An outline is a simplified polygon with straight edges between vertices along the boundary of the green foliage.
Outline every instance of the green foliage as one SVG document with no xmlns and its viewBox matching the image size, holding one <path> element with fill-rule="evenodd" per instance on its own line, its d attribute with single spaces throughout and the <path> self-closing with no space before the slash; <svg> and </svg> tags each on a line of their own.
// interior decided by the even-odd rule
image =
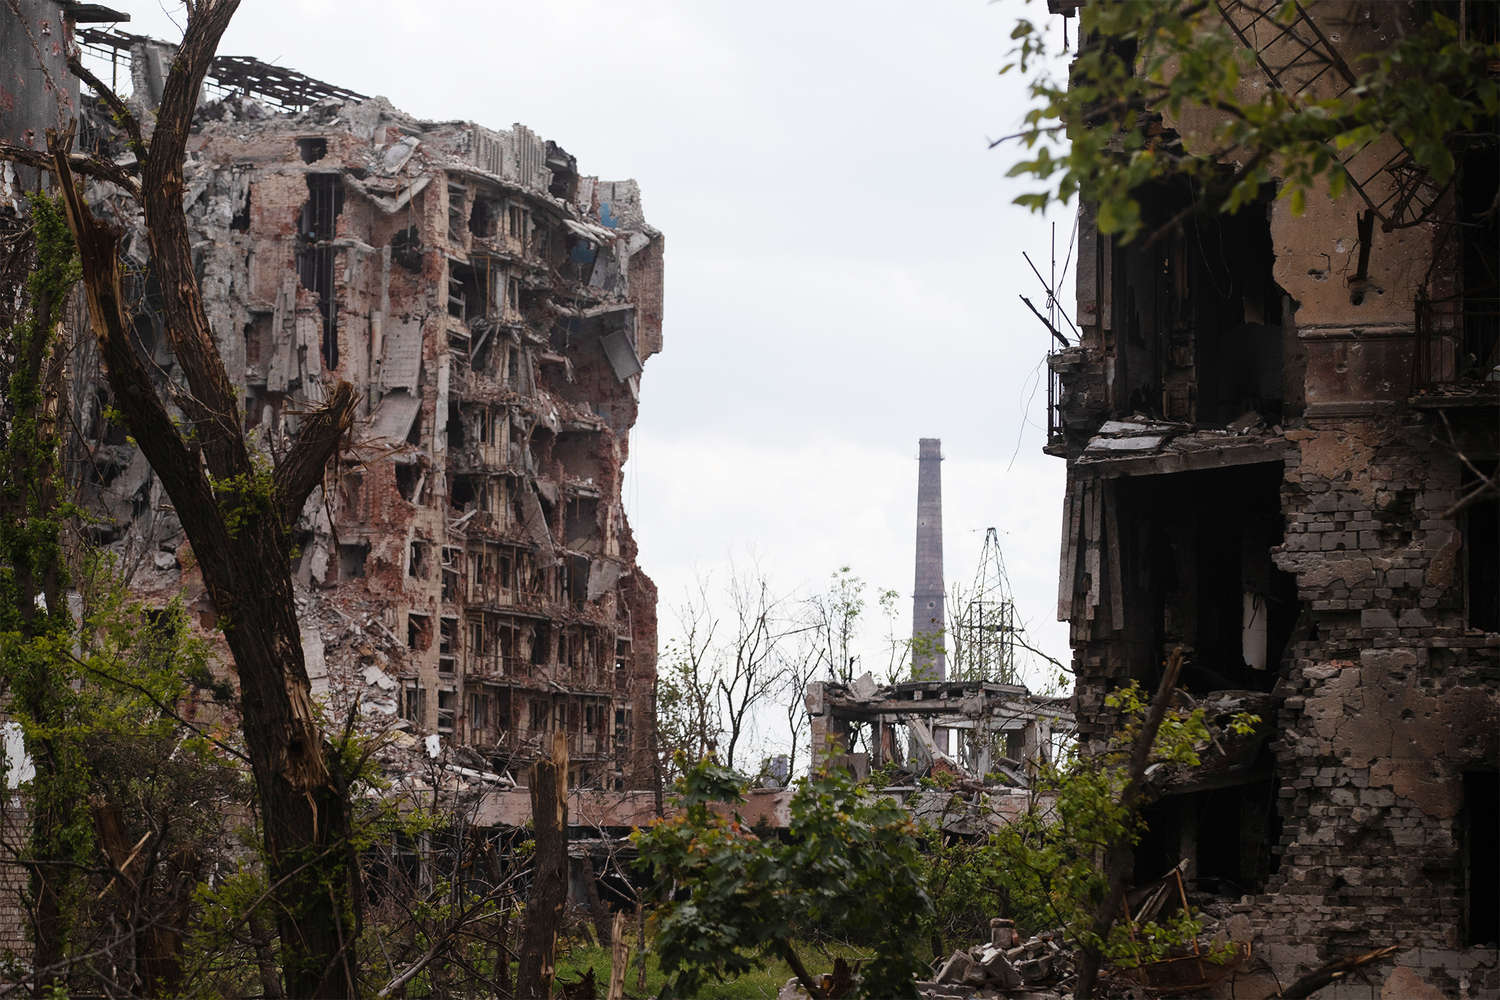
<svg viewBox="0 0 1500 1000">
<path fill-rule="evenodd" d="M 1352 180 L 1339 157 L 1379 136 L 1394 135 L 1410 150 L 1416 165 L 1440 187 L 1454 176 L 1454 137 L 1480 129 L 1492 131 L 1500 105 L 1500 81 L 1485 72 L 1486 63 L 1500 57 L 1500 47 L 1460 39 L 1455 24 L 1432 7 L 1419 27 L 1400 33 L 1384 52 L 1349 56 L 1356 81 L 1344 94 L 1323 86 L 1297 96 L 1267 85 L 1241 86 L 1244 81 L 1264 79 L 1251 51 L 1233 35 L 1214 5 L 1185 0 L 1117 0 L 1083 5 L 1078 35 L 1091 40 L 1078 51 L 1065 80 L 1044 69 L 1052 51 L 1042 26 L 1024 18 L 1015 25 L 1010 62 L 1001 71 L 1036 72 L 1030 83 L 1031 104 L 1015 137 L 1024 151 L 1008 173 L 1042 183 L 1014 201 L 1036 211 L 1077 196 L 1097 206 L 1098 229 L 1130 239 L 1144 226 L 1137 190 L 1147 182 L 1173 176 L 1188 178 L 1206 211 L 1231 213 L 1256 199 L 1262 185 L 1275 179 L 1294 212 L 1301 213 L 1308 194 L 1324 186 L 1337 198 Z M 1207 128 L 1180 144 L 1172 130 L 1193 108 L 1208 111 Z M 1275 18 L 1285 25 L 1300 15 L 1295 2 L 1282 0 Z"/>
<path fill-rule="evenodd" d="M 766 1000 L 776 995 L 781 987 L 794 973 L 782 960 L 772 958 L 762 962 L 742 975 L 719 981 L 707 981 L 700 984 L 695 994 L 695 1000 Z M 592 969 L 599 985 L 607 984 L 612 956 L 609 948 L 572 942 L 560 942 L 557 964 L 557 981 L 564 984 L 576 981 L 587 970 Z M 658 996 L 670 980 L 659 965 L 659 955 L 648 936 L 645 990 L 636 990 L 639 955 L 633 933 L 631 937 L 630 970 L 626 980 L 627 996 Z M 795 940 L 791 946 L 800 954 L 817 953 L 819 970 L 829 968 L 835 958 L 842 958 L 854 965 L 868 957 L 868 952 L 845 943 L 820 940 Z"/>
<path fill-rule="evenodd" d="M 930 905 L 920 882 L 915 830 L 907 813 L 893 800 L 837 774 L 821 773 L 799 782 L 792 800 L 790 826 L 786 840 L 754 833 L 731 807 L 740 800 L 741 781 L 728 770 L 706 762 L 686 769 L 677 786 L 681 810 L 632 836 L 644 864 L 662 895 L 680 888 L 687 898 L 665 904 L 658 915 L 657 936 L 662 965 L 678 995 L 695 996 L 708 977 L 723 979 L 744 974 L 770 954 L 786 955 L 797 935 L 824 934 L 871 948 L 874 956 L 862 967 L 860 989 L 865 997 L 913 996 L 913 982 L 923 966 L 916 954 L 915 929 Z"/>
<path fill-rule="evenodd" d="M 237 537 L 246 527 L 260 519 L 272 516 L 276 513 L 276 489 L 273 468 L 268 458 L 258 453 L 251 453 L 252 472 L 213 480 L 213 488 L 227 530 L 231 537 Z"/>
<path fill-rule="evenodd" d="M 1105 703 L 1119 720 L 1103 753 L 1068 758 L 1056 765 L 1045 766 L 1036 784 L 1033 808 L 1015 822 L 1000 829 L 982 848 L 975 848 L 979 870 L 994 874 L 1006 914 L 1029 929 L 1063 928 L 1072 941 L 1087 943 L 1091 940 L 1092 914 L 1107 890 L 1107 876 L 1098 866 L 1099 856 L 1120 839 L 1134 846 L 1144 829 L 1139 809 L 1129 810 L 1120 801 L 1127 782 L 1129 753 L 1146 714 L 1147 698 L 1135 682 L 1110 694 Z M 1160 958 L 1194 938 L 1202 925 L 1190 914 L 1180 914 L 1163 924 L 1151 923 L 1139 929 L 1133 939 L 1125 922 L 1117 920 L 1108 941 L 1098 942 L 1107 961 L 1130 966 Z M 1193 768 L 1200 763 L 1199 752 L 1213 741 L 1202 707 L 1188 711 L 1169 710 L 1155 739 L 1152 762 Z M 1240 734 L 1252 731 L 1260 719 L 1242 713 L 1230 719 L 1227 728 Z"/>
</svg>

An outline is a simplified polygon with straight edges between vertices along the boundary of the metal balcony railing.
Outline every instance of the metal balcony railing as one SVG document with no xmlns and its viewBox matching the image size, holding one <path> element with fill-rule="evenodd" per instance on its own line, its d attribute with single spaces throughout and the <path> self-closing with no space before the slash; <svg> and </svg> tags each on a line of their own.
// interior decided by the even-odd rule
<svg viewBox="0 0 1500 1000">
<path fill-rule="evenodd" d="M 1436 300 L 1419 298 L 1416 313 L 1416 350 L 1414 356 L 1413 391 L 1435 386 L 1492 382 L 1500 378 L 1500 297 L 1467 296 Z"/>
</svg>

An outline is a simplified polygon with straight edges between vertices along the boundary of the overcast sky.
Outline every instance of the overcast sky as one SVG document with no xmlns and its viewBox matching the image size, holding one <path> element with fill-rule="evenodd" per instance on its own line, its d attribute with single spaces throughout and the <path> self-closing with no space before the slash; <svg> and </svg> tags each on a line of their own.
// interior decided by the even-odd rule
<svg viewBox="0 0 1500 1000">
<path fill-rule="evenodd" d="M 1046 332 L 1017 299 L 1043 300 L 1022 250 L 1046 270 L 1053 221 L 1060 264 L 1072 231 L 1071 212 L 1044 219 L 1009 204 L 1020 188 L 1004 177 L 1014 153 L 987 149 L 987 139 L 1012 131 L 1024 110 L 1023 80 L 999 74 L 1017 15 L 1046 19 L 1045 4 L 987 0 L 739 2 L 708 0 L 519 3 L 472 0 L 246 0 L 219 50 L 253 56 L 371 95 L 425 118 L 471 120 L 500 129 L 519 121 L 574 153 L 582 173 L 641 182 L 647 217 L 666 239 L 665 349 L 647 364 L 624 492 L 644 568 L 661 587 L 663 639 L 695 573 L 724 575 L 727 559 L 756 560 L 780 592 L 816 588 L 840 565 L 908 600 L 912 588 L 917 438 L 942 438 L 946 565 L 949 580 L 972 580 L 986 526 L 998 527 L 1020 615 L 1033 643 L 1065 660 L 1067 631 L 1055 621 L 1063 462 L 1044 455 Z M 127 30 L 175 39 L 177 5 L 113 0 L 134 16 Z"/>
</svg>

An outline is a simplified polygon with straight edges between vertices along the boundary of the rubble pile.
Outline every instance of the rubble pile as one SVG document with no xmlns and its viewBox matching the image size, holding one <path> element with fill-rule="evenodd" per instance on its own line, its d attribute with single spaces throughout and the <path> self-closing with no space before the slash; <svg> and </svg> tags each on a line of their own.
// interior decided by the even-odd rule
<svg viewBox="0 0 1500 1000">
<path fill-rule="evenodd" d="M 991 940 L 968 949 L 956 951 L 939 965 L 933 980 L 916 983 L 921 995 L 932 1000 L 986 997 L 1025 998 L 1029 1000 L 1051 1000 L 1062 997 L 1058 987 L 1072 976 L 1072 955 L 1061 946 L 1062 932 L 1047 931 L 1022 941 L 1011 919 L 997 918 L 991 920 Z"/>
</svg>

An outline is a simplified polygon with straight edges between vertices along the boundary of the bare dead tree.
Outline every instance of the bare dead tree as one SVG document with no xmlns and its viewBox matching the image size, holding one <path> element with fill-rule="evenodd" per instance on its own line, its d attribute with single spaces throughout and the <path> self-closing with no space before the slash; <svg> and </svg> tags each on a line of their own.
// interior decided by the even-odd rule
<svg viewBox="0 0 1500 1000">
<path fill-rule="evenodd" d="M 675 774 L 672 757 L 679 752 L 692 761 L 700 760 L 716 746 L 720 730 L 720 716 L 715 694 L 714 667 L 711 661 L 719 622 L 712 614 L 706 578 L 697 581 L 697 592 L 674 609 L 678 624 L 677 635 L 668 640 L 659 659 L 656 732 L 657 747 L 663 774 L 669 781 Z"/>
<path fill-rule="evenodd" d="M 734 575 L 729 588 L 735 619 L 734 636 L 722 655 L 716 674 L 715 685 L 721 707 L 726 739 L 724 764 L 733 770 L 743 740 L 747 737 L 752 720 L 752 711 L 774 693 L 781 681 L 780 664 L 776 655 L 778 646 L 790 630 L 780 616 L 782 601 L 771 593 L 770 586 L 763 574 L 757 572 L 747 575 Z"/>
<path fill-rule="evenodd" d="M 356 993 L 357 868 L 349 851 L 348 783 L 314 713 L 293 602 L 290 530 L 352 424 L 357 393 L 344 381 L 332 386 L 323 405 L 306 415 L 296 440 L 272 469 L 255 458 L 244 437 L 238 395 L 217 350 L 194 269 L 183 203 L 185 150 L 201 85 L 239 0 L 188 0 L 185 33 L 166 80 L 150 141 L 125 103 L 72 57 L 69 68 L 109 104 L 135 156 L 139 181 L 122 167 L 72 152 L 72 130 L 49 131 L 46 155 L 7 144 L 0 147 L 2 157 L 52 170 L 78 247 L 89 314 L 116 405 L 178 512 L 224 630 L 239 678 L 242 724 L 260 806 L 266 864 L 270 875 L 287 993 L 294 997 L 344 997 Z M 167 334 L 187 385 L 172 398 L 188 420 L 179 428 L 138 351 L 120 278 L 121 228 L 95 216 L 82 194 L 79 175 L 112 182 L 141 204 Z"/>
</svg>

